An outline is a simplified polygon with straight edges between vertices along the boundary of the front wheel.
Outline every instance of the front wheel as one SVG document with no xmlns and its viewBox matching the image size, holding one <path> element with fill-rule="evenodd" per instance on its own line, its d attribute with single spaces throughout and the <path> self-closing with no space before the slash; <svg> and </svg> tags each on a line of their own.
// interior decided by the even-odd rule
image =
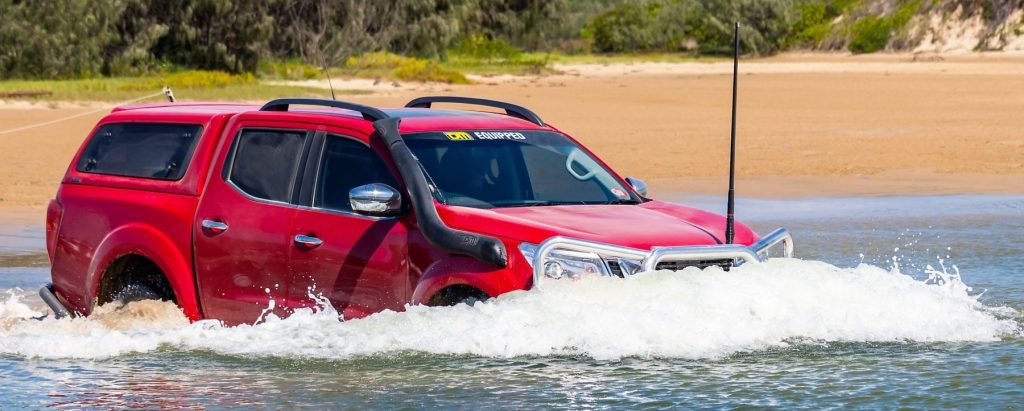
<svg viewBox="0 0 1024 411">
<path fill-rule="evenodd" d="M 453 306 L 461 304 L 465 304 L 472 306 L 478 303 L 488 300 L 490 296 L 482 291 L 474 287 L 465 285 L 455 285 L 443 289 L 433 296 L 428 304 L 431 306 Z"/>
</svg>

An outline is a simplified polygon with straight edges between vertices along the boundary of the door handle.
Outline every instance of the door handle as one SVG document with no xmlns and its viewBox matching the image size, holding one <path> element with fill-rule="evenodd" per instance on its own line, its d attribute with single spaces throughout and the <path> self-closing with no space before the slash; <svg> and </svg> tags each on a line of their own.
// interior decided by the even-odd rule
<svg viewBox="0 0 1024 411">
<path fill-rule="evenodd" d="M 294 238 L 294 242 L 298 245 L 307 249 L 311 249 L 316 248 L 323 244 L 323 241 L 317 237 L 304 235 L 296 235 Z"/>
<path fill-rule="evenodd" d="M 214 234 L 219 234 L 225 231 L 229 228 L 227 224 L 219 221 L 205 219 L 201 221 L 201 226 Z"/>
</svg>

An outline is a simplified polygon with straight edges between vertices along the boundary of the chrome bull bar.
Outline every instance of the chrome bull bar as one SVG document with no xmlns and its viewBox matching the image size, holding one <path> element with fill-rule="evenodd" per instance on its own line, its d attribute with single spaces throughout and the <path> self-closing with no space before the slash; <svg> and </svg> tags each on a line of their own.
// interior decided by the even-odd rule
<svg viewBox="0 0 1024 411">
<path fill-rule="evenodd" d="M 732 259 L 747 263 L 761 262 L 768 259 L 767 251 L 781 243 L 783 247 L 783 256 L 787 258 L 792 257 L 794 250 L 793 238 L 786 228 L 778 228 L 750 246 L 734 245 L 654 247 L 649 251 L 633 248 L 560 236 L 551 237 L 539 245 L 533 259 L 533 287 L 536 288 L 543 281 L 545 260 L 555 251 L 571 251 L 593 253 L 605 259 L 610 258 L 620 258 L 641 261 L 642 272 L 655 270 L 659 263 L 665 261 L 698 261 Z"/>
</svg>

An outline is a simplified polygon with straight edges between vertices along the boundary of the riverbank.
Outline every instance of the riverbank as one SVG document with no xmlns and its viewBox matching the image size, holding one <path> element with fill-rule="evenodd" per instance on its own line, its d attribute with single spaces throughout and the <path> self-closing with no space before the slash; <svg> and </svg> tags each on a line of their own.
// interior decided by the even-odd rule
<svg viewBox="0 0 1024 411">
<path fill-rule="evenodd" d="M 1024 193 L 1024 138 L 1019 129 L 1020 111 L 1024 104 L 1024 54 L 987 53 L 949 56 L 792 54 L 743 62 L 741 66 L 737 162 L 741 195 L 777 197 L 827 195 L 946 194 Z M 383 106 L 400 105 L 414 97 L 431 94 L 457 94 L 505 100 L 528 106 L 550 123 L 578 138 L 621 173 L 651 181 L 654 194 L 687 192 L 722 193 L 728 158 L 730 79 L 728 62 L 654 63 L 610 63 L 558 65 L 562 74 L 536 77 L 480 77 L 475 85 L 420 84 L 367 91 L 351 100 Z M 105 110 L 56 124 L 0 135 L 0 208 L 6 216 L 15 210 L 42 210 L 54 193 L 59 180 L 80 143 Z M 96 105 L 0 103 L 0 132 L 97 109 Z M 178 94 L 182 102 L 191 96 Z"/>
</svg>

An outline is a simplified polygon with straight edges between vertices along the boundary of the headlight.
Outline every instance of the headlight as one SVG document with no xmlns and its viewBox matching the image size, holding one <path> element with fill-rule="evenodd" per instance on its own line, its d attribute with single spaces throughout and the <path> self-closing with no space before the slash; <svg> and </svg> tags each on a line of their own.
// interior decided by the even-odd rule
<svg viewBox="0 0 1024 411">
<path fill-rule="evenodd" d="M 587 275 L 619 276 L 623 274 L 631 275 L 640 269 L 640 263 L 621 259 L 605 259 L 594 253 L 581 252 L 562 250 L 557 250 L 550 253 L 543 263 L 543 272 L 546 277 L 557 279 L 565 277 L 572 278 L 577 278 Z M 522 242 L 518 248 L 523 256 L 532 268 L 538 245 Z"/>
</svg>

